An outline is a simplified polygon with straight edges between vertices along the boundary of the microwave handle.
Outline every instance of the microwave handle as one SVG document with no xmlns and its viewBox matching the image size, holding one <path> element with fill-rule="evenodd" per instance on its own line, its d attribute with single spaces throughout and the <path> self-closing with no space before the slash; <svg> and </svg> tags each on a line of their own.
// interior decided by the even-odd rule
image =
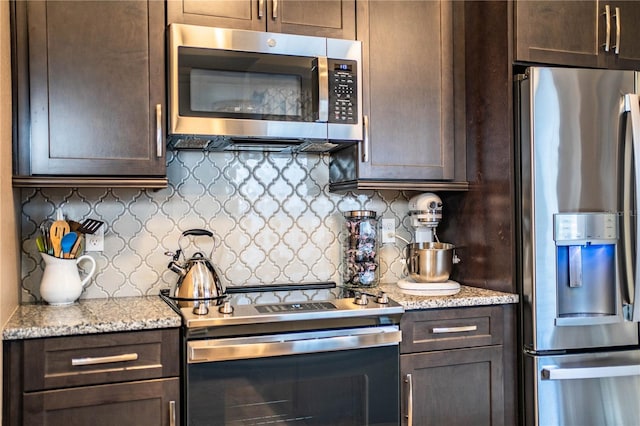
<svg viewBox="0 0 640 426">
<path fill-rule="evenodd" d="M 318 118 L 318 122 L 322 122 L 324 123 L 328 122 L 329 112 L 329 98 L 328 65 L 328 61 L 327 57 L 318 57 L 317 60 L 318 80 L 319 92 Z"/>
</svg>

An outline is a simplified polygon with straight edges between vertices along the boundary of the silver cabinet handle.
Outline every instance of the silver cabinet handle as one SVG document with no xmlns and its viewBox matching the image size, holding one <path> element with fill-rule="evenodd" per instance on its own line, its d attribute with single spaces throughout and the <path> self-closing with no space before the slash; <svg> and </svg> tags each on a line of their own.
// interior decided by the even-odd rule
<svg viewBox="0 0 640 426">
<path fill-rule="evenodd" d="M 258 19 L 262 19 L 263 17 L 264 4 L 264 0 L 258 0 Z"/>
<path fill-rule="evenodd" d="M 584 379 L 593 379 L 617 377 L 630 376 L 640 376 L 640 365 L 634 365 L 607 366 L 599 367 L 571 368 L 559 368 L 556 366 L 547 366 L 542 369 L 541 374 L 543 380 L 561 380 Z"/>
<path fill-rule="evenodd" d="M 364 131 L 362 149 L 362 162 L 367 163 L 369 160 L 369 146 L 370 142 L 369 141 L 369 118 L 367 115 L 363 115 L 363 121 Z"/>
<path fill-rule="evenodd" d="M 174 401 L 170 401 L 169 404 L 169 425 L 172 426 L 176 426 L 176 402 Z"/>
<path fill-rule="evenodd" d="M 72 361 L 72 366 L 76 366 L 93 365 L 120 362 L 134 361 L 138 359 L 138 353 L 130 353 L 124 354 L 111 356 L 97 357 L 73 358 Z"/>
<path fill-rule="evenodd" d="M 609 5 L 605 5 L 605 10 L 603 14 L 605 17 L 605 25 L 606 31 L 605 38 L 605 42 L 603 46 L 605 52 L 609 52 L 610 48 L 610 34 L 611 30 L 610 19 L 610 7 Z"/>
<path fill-rule="evenodd" d="M 413 426 L 413 397 L 412 374 L 406 374 L 404 382 L 408 385 L 407 408 L 407 413 L 405 417 L 407 418 L 407 426 Z"/>
<path fill-rule="evenodd" d="M 329 110 L 329 94 L 328 71 L 328 61 L 327 57 L 318 57 L 317 61 L 319 93 L 318 112 L 318 122 L 328 122 Z"/>
<path fill-rule="evenodd" d="M 272 19 L 275 20 L 277 19 L 278 15 L 278 0 L 272 0 Z"/>
<path fill-rule="evenodd" d="M 467 332 L 472 331 L 476 331 L 477 329 L 477 325 L 472 325 L 468 326 L 448 327 L 437 327 L 433 328 L 432 332 L 435 334 L 454 333 Z"/>
<path fill-rule="evenodd" d="M 615 49 L 614 52 L 617 55 L 619 55 L 620 48 L 621 26 L 621 18 L 620 16 L 621 12 L 620 7 L 616 7 L 615 9 L 616 31 L 616 44 L 612 47 Z"/>
<path fill-rule="evenodd" d="M 163 143 L 162 120 L 162 105 L 157 103 L 156 108 L 156 148 L 157 152 L 156 153 L 157 157 L 162 157 L 163 149 Z"/>
</svg>

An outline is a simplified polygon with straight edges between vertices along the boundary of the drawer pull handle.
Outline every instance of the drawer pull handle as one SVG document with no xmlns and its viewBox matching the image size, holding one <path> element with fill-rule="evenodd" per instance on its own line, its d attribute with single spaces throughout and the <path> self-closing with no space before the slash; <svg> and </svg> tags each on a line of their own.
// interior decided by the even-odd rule
<svg viewBox="0 0 640 426">
<path fill-rule="evenodd" d="M 475 331 L 478 329 L 477 325 L 470 325 L 470 326 L 448 327 L 441 327 L 433 328 L 433 334 L 455 333 Z"/>
<path fill-rule="evenodd" d="M 121 362 L 134 361 L 138 359 L 138 353 L 127 353 L 129 354 L 116 355 L 112 356 L 96 357 L 76 358 L 72 358 L 72 366 L 78 366 L 91 365 L 111 363 L 117 362 Z"/>
</svg>

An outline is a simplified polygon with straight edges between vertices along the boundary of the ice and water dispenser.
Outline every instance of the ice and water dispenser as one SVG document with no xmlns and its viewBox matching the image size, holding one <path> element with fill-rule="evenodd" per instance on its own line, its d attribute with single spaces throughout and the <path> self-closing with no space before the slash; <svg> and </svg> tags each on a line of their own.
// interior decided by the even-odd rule
<svg viewBox="0 0 640 426">
<path fill-rule="evenodd" d="M 619 291 L 616 254 L 618 241 L 617 215 L 613 213 L 560 213 L 554 215 L 554 237 L 556 248 L 557 282 L 557 312 L 556 325 L 584 325 L 619 321 L 618 314 L 618 297 Z"/>
</svg>

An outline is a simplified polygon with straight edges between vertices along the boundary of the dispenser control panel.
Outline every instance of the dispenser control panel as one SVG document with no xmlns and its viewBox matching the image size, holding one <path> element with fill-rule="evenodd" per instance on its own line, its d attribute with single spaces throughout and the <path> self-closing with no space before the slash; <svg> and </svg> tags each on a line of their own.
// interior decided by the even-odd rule
<svg viewBox="0 0 640 426">
<path fill-rule="evenodd" d="M 554 239 L 557 245 L 571 245 L 597 243 L 614 243 L 618 236 L 617 214 L 613 213 L 559 213 L 554 215 Z"/>
</svg>

